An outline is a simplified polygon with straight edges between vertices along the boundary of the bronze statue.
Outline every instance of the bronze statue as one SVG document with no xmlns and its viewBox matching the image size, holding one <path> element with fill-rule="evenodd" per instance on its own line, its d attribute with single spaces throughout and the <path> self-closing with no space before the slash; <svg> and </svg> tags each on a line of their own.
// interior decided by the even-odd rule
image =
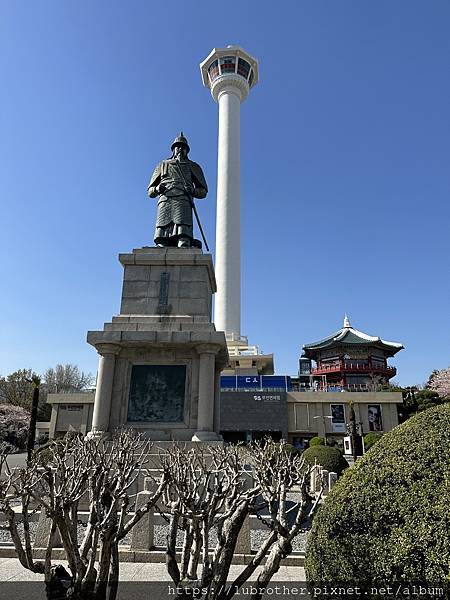
<svg viewBox="0 0 450 600">
<path fill-rule="evenodd" d="M 207 184 L 201 167 L 196 163 L 188 159 L 189 147 L 187 140 L 181 132 L 171 146 L 172 154 L 171 158 L 161 161 L 153 172 L 148 188 L 148 195 L 152 198 L 159 196 L 158 203 L 158 210 L 154 242 L 159 246 L 191 247 L 192 246 L 201 248 L 201 242 L 193 238 L 193 225 L 192 210 L 196 213 L 193 198 L 205 198 L 208 191 Z"/>
</svg>

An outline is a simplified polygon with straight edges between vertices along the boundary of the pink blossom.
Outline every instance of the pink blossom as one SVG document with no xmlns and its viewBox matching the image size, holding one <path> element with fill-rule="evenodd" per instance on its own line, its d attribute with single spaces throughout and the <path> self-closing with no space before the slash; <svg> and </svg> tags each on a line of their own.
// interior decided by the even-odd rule
<svg viewBox="0 0 450 600">
<path fill-rule="evenodd" d="M 431 376 L 429 387 L 433 390 L 437 392 L 441 397 L 450 397 L 450 367 L 446 368 L 436 372 Z"/>
</svg>

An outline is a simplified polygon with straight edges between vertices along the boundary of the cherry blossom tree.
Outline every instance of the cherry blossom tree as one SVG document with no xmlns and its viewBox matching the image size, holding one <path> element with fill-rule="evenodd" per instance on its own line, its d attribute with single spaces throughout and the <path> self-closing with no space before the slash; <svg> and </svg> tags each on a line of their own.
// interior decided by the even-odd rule
<svg viewBox="0 0 450 600">
<path fill-rule="evenodd" d="M 443 398 L 450 398 L 450 367 L 437 371 L 433 372 L 429 384 L 430 389 L 435 391 Z"/>
<path fill-rule="evenodd" d="M 30 412 L 21 406 L 6 404 L 0 404 L 0 440 L 10 445 L 10 446 L 22 449 L 25 445 L 27 438 L 30 421 Z"/>
</svg>

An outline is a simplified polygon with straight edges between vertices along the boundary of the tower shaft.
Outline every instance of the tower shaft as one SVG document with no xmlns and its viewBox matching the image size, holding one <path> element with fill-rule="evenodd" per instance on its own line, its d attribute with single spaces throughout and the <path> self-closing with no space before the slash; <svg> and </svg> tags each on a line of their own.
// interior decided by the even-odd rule
<svg viewBox="0 0 450 600">
<path fill-rule="evenodd" d="M 218 330 L 224 331 L 232 338 L 239 339 L 241 331 L 241 276 L 240 253 L 240 105 L 241 99 L 231 87 L 222 91 L 218 97 L 219 109 L 218 164 L 217 195 L 216 248 L 216 268 L 217 292 L 215 300 L 215 323 Z"/>
</svg>

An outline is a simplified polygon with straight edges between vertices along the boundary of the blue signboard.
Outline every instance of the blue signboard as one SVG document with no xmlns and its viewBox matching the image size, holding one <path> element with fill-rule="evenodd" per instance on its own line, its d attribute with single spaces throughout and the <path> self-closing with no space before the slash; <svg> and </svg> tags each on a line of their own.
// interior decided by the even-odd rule
<svg viewBox="0 0 450 600">
<path fill-rule="evenodd" d="M 262 376 L 262 385 L 263 389 L 276 389 L 285 390 L 290 389 L 291 384 L 290 377 L 285 376 L 268 375 L 270 376 Z"/>
<path fill-rule="evenodd" d="M 221 376 L 220 381 L 221 385 L 221 389 L 230 390 L 236 389 L 237 385 L 237 380 L 236 376 Z"/>
<path fill-rule="evenodd" d="M 248 376 L 237 376 L 237 389 L 261 389 L 261 377 L 258 375 L 250 375 Z"/>
<path fill-rule="evenodd" d="M 289 376 L 263 375 L 264 376 L 254 375 L 242 375 L 238 376 L 221 376 L 221 390 L 273 390 L 288 391 L 292 390 L 291 380 Z"/>
</svg>

